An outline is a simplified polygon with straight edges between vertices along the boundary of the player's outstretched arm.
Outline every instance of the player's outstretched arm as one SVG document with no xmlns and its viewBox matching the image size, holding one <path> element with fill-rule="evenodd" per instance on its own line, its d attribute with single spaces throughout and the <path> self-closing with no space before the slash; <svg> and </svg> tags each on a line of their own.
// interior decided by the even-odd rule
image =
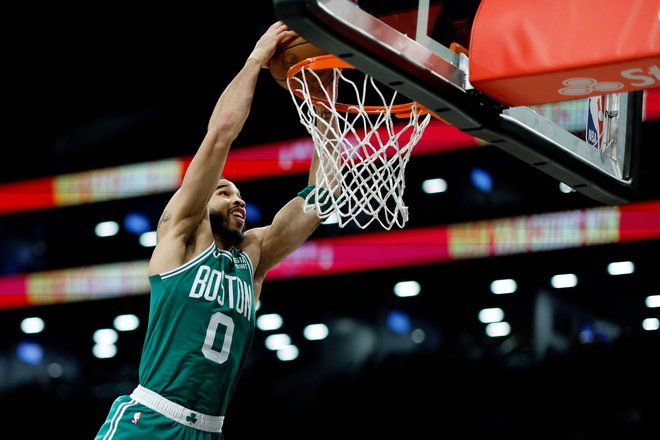
<svg viewBox="0 0 660 440">
<path fill-rule="evenodd" d="M 319 226 L 321 221 L 315 211 L 305 212 L 303 208 L 304 198 L 300 196 L 296 196 L 285 205 L 275 216 L 271 225 L 262 230 L 261 258 L 254 278 L 264 277 L 267 271 L 280 262 L 303 244 Z M 317 116 L 317 129 L 324 133 L 328 143 L 323 146 L 329 154 L 319 157 L 315 148 L 311 164 L 308 179 L 308 186 L 325 185 L 326 182 L 333 181 L 332 173 L 328 171 L 324 174 L 329 178 L 317 183 L 317 172 L 322 160 L 337 160 L 335 153 L 338 147 L 335 142 L 336 122 L 331 112 L 322 104 L 316 104 L 315 109 Z M 326 170 L 334 169 L 326 164 Z"/>
<path fill-rule="evenodd" d="M 281 22 L 276 22 L 261 36 L 242 68 L 224 90 L 218 100 L 210 117 L 206 134 L 200 146 L 194 156 L 179 188 L 165 208 L 158 225 L 158 245 L 155 250 L 153 267 L 149 267 L 151 273 L 158 272 L 167 267 L 175 267 L 185 262 L 187 249 L 180 244 L 190 243 L 190 238 L 195 234 L 206 215 L 207 205 L 222 174 L 231 145 L 242 129 L 249 114 L 258 77 L 262 68 L 266 66 L 278 46 L 298 35 Z M 159 247 L 167 249 L 159 253 Z"/>
<path fill-rule="evenodd" d="M 241 70 L 223 91 L 216 104 L 209 120 L 207 132 L 186 173 L 179 192 L 168 208 L 173 221 L 191 219 L 193 223 L 199 221 L 223 171 L 231 144 L 240 133 L 249 114 L 258 77 L 262 68 L 266 66 L 280 42 L 296 34 L 281 22 L 275 22 L 261 37 Z"/>
</svg>

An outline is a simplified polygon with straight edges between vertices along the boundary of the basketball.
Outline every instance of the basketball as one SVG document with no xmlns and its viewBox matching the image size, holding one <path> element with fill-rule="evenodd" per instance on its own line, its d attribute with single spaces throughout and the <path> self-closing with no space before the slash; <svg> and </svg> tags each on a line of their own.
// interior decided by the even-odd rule
<svg viewBox="0 0 660 440">
<path fill-rule="evenodd" d="M 328 54 L 326 52 L 301 37 L 297 37 L 288 44 L 279 49 L 275 53 L 271 59 L 269 65 L 269 69 L 271 74 L 277 83 L 283 88 L 287 89 L 287 72 L 292 66 L 305 59 Z M 332 70 L 326 70 L 317 72 L 323 83 L 332 78 Z"/>
</svg>

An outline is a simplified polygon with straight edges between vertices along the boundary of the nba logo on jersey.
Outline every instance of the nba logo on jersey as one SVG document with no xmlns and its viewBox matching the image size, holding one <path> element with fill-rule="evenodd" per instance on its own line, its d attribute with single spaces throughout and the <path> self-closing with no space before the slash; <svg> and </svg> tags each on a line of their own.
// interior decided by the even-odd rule
<svg viewBox="0 0 660 440">
<path fill-rule="evenodd" d="M 137 412 L 133 414 L 133 416 L 132 423 L 137 425 L 141 416 L 141 412 Z"/>
<path fill-rule="evenodd" d="M 603 109 L 604 101 L 603 96 L 593 96 L 588 98 L 588 110 L 586 132 L 585 136 L 587 144 L 602 151 L 604 120 L 604 113 Z"/>
</svg>

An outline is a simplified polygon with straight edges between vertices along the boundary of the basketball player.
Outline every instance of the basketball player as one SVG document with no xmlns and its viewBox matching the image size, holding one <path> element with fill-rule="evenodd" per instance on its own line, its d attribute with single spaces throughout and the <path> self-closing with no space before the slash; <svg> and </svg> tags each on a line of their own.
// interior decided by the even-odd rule
<svg viewBox="0 0 660 440">
<path fill-rule="evenodd" d="M 128 439 L 221 439 L 224 415 L 250 348 L 255 324 L 255 309 L 267 271 L 302 245 L 321 223 L 315 212 L 303 212 L 303 199 L 314 187 L 318 157 L 314 153 L 307 186 L 278 212 L 270 225 L 244 231 L 246 223 L 246 208 L 239 189 L 222 175 L 229 150 L 248 116 L 258 76 L 278 48 L 298 35 L 281 22 L 276 22 L 261 36 L 242 69 L 222 93 L 211 115 L 207 132 L 187 171 L 180 187 L 165 207 L 158 225 L 158 241 L 148 266 L 151 295 L 149 322 L 139 370 L 139 384 L 132 393 L 116 399 L 97 435 L 96 440 Z"/>
</svg>

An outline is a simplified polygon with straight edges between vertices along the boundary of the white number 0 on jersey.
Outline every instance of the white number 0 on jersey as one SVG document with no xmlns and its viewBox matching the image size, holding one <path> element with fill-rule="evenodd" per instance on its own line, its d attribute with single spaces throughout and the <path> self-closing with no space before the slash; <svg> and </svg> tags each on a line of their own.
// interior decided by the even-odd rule
<svg viewBox="0 0 660 440">
<path fill-rule="evenodd" d="M 228 359 L 231 345 L 234 328 L 234 323 L 232 318 L 220 312 L 217 312 L 212 315 L 206 332 L 206 336 L 202 348 L 203 355 L 208 359 L 217 363 L 222 364 Z M 215 340 L 218 327 L 220 324 L 224 325 L 226 328 L 225 336 L 222 345 L 221 351 L 214 350 L 212 347 Z"/>
</svg>

